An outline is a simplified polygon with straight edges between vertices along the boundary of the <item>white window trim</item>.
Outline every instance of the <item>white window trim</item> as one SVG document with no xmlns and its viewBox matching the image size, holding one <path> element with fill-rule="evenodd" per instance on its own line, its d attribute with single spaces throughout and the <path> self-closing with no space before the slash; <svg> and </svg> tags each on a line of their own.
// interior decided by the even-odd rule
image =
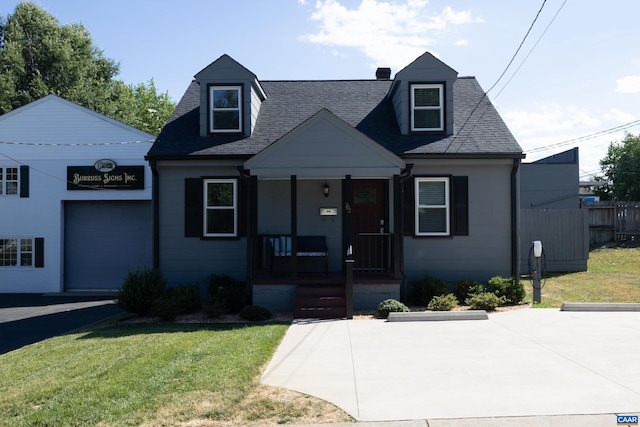
<svg viewBox="0 0 640 427">
<path fill-rule="evenodd" d="M 34 268 L 35 262 L 35 238 L 29 237 L 12 237 L 0 236 L 0 240 L 17 240 L 16 247 L 16 261 L 17 261 L 16 265 L 10 266 L 5 266 L 0 263 L 0 269 L 11 268 Z M 31 253 L 31 264 L 22 265 L 21 261 L 22 259 L 22 240 L 31 240 L 31 251 L 26 251 L 26 253 Z"/>
<path fill-rule="evenodd" d="M 421 132 L 426 131 L 443 131 L 445 126 L 444 121 L 444 84 L 412 84 L 410 89 L 411 103 L 411 110 L 410 114 L 411 126 L 411 131 Z M 423 89 L 427 88 L 439 88 L 439 107 L 427 106 L 416 107 L 414 97 L 415 89 Z M 426 128 L 416 127 L 415 122 L 415 116 L 414 112 L 417 110 L 439 110 L 440 114 L 440 127 L 436 128 Z"/>
<path fill-rule="evenodd" d="M 450 179 L 447 177 L 425 177 L 421 178 L 415 178 L 415 236 L 451 236 L 450 211 Z M 443 209 L 445 209 L 446 230 L 442 232 L 420 232 L 419 223 L 419 213 L 420 209 Z M 419 205 L 419 184 L 422 182 L 444 182 L 445 186 L 445 205 Z"/>
<path fill-rule="evenodd" d="M 210 104 L 209 115 L 209 131 L 212 133 L 235 133 L 242 132 L 243 125 L 242 117 L 243 119 L 242 106 L 242 86 L 209 86 L 209 100 Z M 219 129 L 215 128 L 214 117 L 214 111 L 238 111 L 239 115 L 238 125 L 238 129 Z M 238 93 L 238 108 L 220 108 L 216 109 L 214 106 L 214 90 L 236 90 Z"/>
<path fill-rule="evenodd" d="M 237 237 L 238 233 L 238 183 L 236 179 L 205 179 L 203 183 L 203 237 Z M 229 210 L 233 208 L 234 216 L 234 225 L 232 233 L 207 233 L 207 210 Z M 211 183 L 229 183 L 233 184 L 233 205 L 231 206 L 220 207 L 212 206 L 207 206 L 207 201 L 208 185 Z"/>
<path fill-rule="evenodd" d="M 10 197 L 16 197 L 20 195 L 20 168 L 15 166 L 5 166 L 7 167 L 2 166 L 0 169 L 0 198 L 5 196 Z M 7 194 L 7 184 L 10 182 L 16 182 L 16 192 L 12 194 Z M 16 169 L 16 179 L 9 180 L 7 174 L 7 169 Z"/>
</svg>

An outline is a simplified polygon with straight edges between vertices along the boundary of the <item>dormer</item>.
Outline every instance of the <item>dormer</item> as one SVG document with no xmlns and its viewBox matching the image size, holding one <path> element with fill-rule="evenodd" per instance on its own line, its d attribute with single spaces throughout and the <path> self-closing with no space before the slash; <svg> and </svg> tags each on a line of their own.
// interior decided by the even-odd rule
<svg viewBox="0 0 640 427">
<path fill-rule="evenodd" d="M 255 74 L 250 71 L 229 56 L 225 54 L 195 75 L 195 81 L 200 85 L 200 136 L 228 135 L 232 134 L 250 136 L 254 128 L 261 104 L 267 97 Z"/>
<path fill-rule="evenodd" d="M 449 135 L 453 134 L 453 85 L 457 77 L 457 72 L 432 55 L 426 52 L 396 74 L 392 85 L 389 94 L 393 104 L 399 126 L 403 135 L 438 134 Z"/>
</svg>

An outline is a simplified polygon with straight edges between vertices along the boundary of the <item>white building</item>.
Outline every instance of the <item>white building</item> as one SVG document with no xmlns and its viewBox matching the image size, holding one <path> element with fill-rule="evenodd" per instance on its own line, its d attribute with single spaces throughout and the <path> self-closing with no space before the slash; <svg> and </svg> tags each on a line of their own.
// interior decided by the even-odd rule
<svg viewBox="0 0 640 427">
<path fill-rule="evenodd" d="M 128 271 L 152 266 L 152 234 L 151 171 L 144 157 L 154 140 L 154 136 L 50 94 L 39 100 L 0 116 L 0 293 L 25 293 L 117 290 Z"/>
</svg>

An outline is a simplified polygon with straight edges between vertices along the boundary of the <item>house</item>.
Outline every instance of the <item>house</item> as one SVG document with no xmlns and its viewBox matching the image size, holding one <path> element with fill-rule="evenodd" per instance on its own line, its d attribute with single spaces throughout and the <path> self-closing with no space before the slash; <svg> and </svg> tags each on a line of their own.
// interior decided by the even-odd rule
<svg viewBox="0 0 640 427">
<path fill-rule="evenodd" d="M 153 136 L 53 95 L 50 95 L 0 116 L 0 243 L 0 293 L 54 293 L 70 291 L 110 291 L 119 289 L 128 270 L 152 266 L 152 235 L 151 170 L 143 158 L 154 140 Z"/>
<path fill-rule="evenodd" d="M 375 80 L 265 81 L 225 54 L 197 73 L 147 156 L 153 171 L 155 224 L 154 263 L 172 283 L 202 282 L 210 274 L 225 274 L 246 282 L 248 299 L 276 311 L 296 310 L 299 315 L 314 313 L 313 300 L 332 299 L 318 290 L 322 286 L 345 287 L 345 275 L 353 265 L 353 308 L 372 308 L 385 298 L 404 298 L 411 281 L 426 274 L 453 282 L 463 279 L 486 280 L 495 275 L 519 276 L 518 233 L 518 174 L 523 152 L 474 77 L 457 77 L 457 72 L 427 52 L 392 77 L 390 68 L 378 68 Z"/>
</svg>

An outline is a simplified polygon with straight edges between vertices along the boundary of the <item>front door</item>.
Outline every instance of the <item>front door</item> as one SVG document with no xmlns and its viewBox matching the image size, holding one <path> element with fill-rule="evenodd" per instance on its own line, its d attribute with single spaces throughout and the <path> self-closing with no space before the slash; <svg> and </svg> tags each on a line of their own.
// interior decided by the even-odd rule
<svg viewBox="0 0 640 427">
<path fill-rule="evenodd" d="M 354 270 L 361 272 L 387 272 L 389 267 L 390 237 L 388 232 L 387 195 L 387 181 L 379 180 L 352 180 L 353 199 L 351 204 L 352 210 L 353 253 L 355 261 Z"/>
</svg>

